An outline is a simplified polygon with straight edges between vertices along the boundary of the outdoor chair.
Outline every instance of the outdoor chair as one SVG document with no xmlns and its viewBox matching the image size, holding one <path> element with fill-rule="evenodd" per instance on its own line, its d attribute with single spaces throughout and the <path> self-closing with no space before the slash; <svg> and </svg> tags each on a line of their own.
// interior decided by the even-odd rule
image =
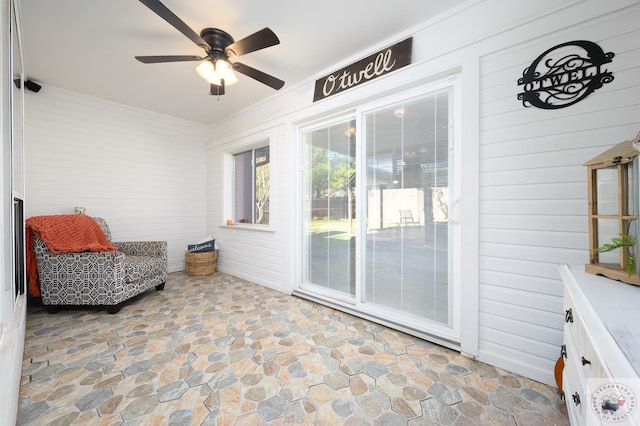
<svg viewBox="0 0 640 426">
<path fill-rule="evenodd" d="M 400 225 L 413 224 L 419 224 L 419 222 L 414 220 L 411 210 L 399 210 L 400 214 Z"/>
</svg>

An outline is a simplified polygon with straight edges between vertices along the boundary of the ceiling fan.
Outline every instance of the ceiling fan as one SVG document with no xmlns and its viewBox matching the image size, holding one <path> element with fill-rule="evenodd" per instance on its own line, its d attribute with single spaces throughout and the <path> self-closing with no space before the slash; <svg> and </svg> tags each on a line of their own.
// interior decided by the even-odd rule
<svg viewBox="0 0 640 426">
<path fill-rule="evenodd" d="M 199 75 L 210 83 L 210 95 L 223 95 L 225 91 L 225 86 L 233 84 L 238 81 L 233 71 L 241 73 L 277 90 L 284 86 L 284 81 L 242 63 L 230 61 L 230 57 L 239 56 L 279 44 L 279 39 L 271 29 L 265 28 L 237 41 L 230 35 L 224 31 L 216 28 L 204 28 L 199 35 L 158 0 L 139 0 L 146 6 L 196 44 L 204 49 L 207 54 L 203 57 L 188 55 L 138 56 L 134 58 L 143 63 L 156 63 L 194 61 L 200 61 L 200 65 L 196 69 Z"/>
</svg>

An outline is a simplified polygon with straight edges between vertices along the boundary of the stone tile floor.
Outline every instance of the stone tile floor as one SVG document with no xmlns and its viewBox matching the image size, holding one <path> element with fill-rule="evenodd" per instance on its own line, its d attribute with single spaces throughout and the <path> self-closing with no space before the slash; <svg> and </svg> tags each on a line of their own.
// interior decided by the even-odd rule
<svg viewBox="0 0 640 426">
<path fill-rule="evenodd" d="M 181 272 L 170 274 L 164 292 L 148 292 L 132 300 L 113 316 L 98 310 L 66 310 L 52 315 L 39 308 L 29 308 L 18 418 L 18 425 L 365 425 L 569 425 L 566 410 L 555 389 L 465 357 L 456 352 L 358 318 L 221 273 L 195 278 Z"/>
</svg>

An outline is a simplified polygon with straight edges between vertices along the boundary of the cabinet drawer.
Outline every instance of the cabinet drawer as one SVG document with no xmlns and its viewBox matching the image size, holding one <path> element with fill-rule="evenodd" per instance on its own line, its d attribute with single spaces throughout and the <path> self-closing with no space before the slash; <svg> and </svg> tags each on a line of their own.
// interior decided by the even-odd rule
<svg viewBox="0 0 640 426">
<path fill-rule="evenodd" d="M 570 420 L 572 426 L 582 426 L 586 423 L 588 403 L 587 397 L 580 374 L 575 363 L 566 361 L 563 373 L 563 389 Z"/>
<path fill-rule="evenodd" d="M 567 361 L 574 361 L 583 374 L 587 379 L 592 378 L 606 378 L 612 376 L 611 372 L 607 369 L 606 365 L 602 360 L 597 350 L 591 335 L 586 327 L 580 313 L 576 308 L 569 296 L 565 293 L 565 323 L 564 327 L 565 343 L 567 346 Z"/>
</svg>

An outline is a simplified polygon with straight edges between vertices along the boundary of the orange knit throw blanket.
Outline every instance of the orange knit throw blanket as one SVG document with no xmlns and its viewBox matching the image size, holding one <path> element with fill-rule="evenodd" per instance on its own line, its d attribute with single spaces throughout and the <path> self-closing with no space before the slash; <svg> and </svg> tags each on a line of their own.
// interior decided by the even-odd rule
<svg viewBox="0 0 640 426">
<path fill-rule="evenodd" d="M 33 239 L 34 235 L 44 242 L 52 253 L 56 254 L 65 253 L 90 251 L 94 252 L 105 251 L 117 251 L 116 247 L 111 244 L 98 224 L 91 216 L 74 214 L 72 215 L 58 215 L 36 216 L 26 219 L 26 265 L 29 287 L 29 294 L 34 297 L 40 297 L 40 288 Z"/>
</svg>

